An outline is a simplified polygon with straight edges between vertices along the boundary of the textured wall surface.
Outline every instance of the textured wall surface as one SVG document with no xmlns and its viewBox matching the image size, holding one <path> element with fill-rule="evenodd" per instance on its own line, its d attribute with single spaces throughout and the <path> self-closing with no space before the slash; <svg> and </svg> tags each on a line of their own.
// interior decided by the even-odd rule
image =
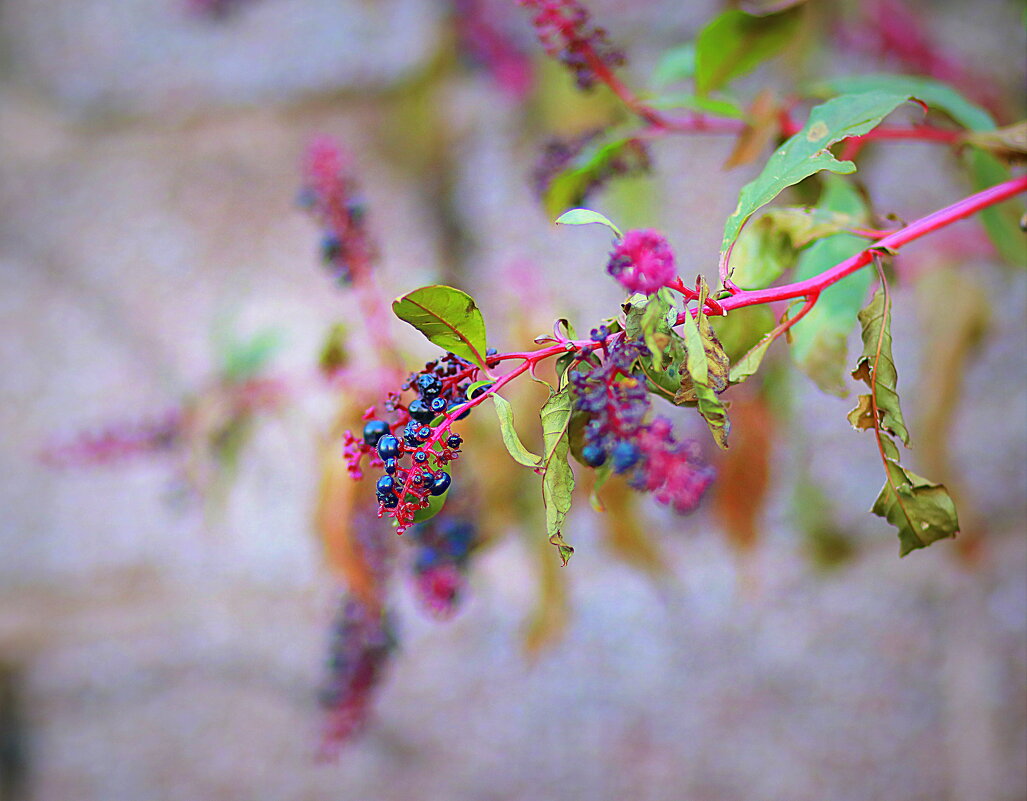
<svg viewBox="0 0 1027 801">
<path fill-rule="evenodd" d="M 446 4 L 424 0 L 254 0 L 223 21 L 203 21 L 169 0 L 5 0 L 0 7 L 6 56 L 0 84 L 0 673 L 20 695 L 32 801 L 546 800 L 845 801 L 1017 801 L 1027 796 L 1027 547 L 1024 540 L 1027 482 L 1027 290 L 1021 277 L 979 256 L 966 267 L 995 301 L 989 339 L 965 377 L 973 402 L 961 406 L 953 435 L 965 485 L 990 527 L 980 562 L 965 568 L 945 544 L 899 561 L 891 530 L 865 513 L 881 481 L 873 446 L 843 422 L 851 402 L 821 395 L 797 377 L 795 402 L 807 433 L 783 432 L 800 447 L 782 449 L 759 550 L 740 562 L 705 511 L 683 520 L 650 508 L 653 532 L 666 542 L 671 576 L 657 584 L 606 557 L 587 508 L 572 513 L 577 553 L 568 570 L 575 615 L 566 640 L 528 664 L 520 652 L 520 626 L 534 596 L 525 547 L 512 539 L 482 555 L 466 607 L 448 624 L 425 620 L 405 586 L 397 587 L 403 639 L 369 731 L 333 764 L 315 764 L 319 720 L 315 699 L 336 592 L 310 527 L 318 433 L 327 420 L 324 404 L 306 404 L 263 426 L 220 515 L 176 500 L 169 464 L 154 458 L 115 468 L 50 472 L 34 457 L 48 436 L 164 408 L 211 371 L 211 332 L 226 319 L 241 332 L 278 328 L 286 341 L 275 368 L 302 375 L 330 323 L 355 316 L 354 300 L 333 288 L 316 265 L 316 232 L 293 205 L 301 155 L 311 133 L 338 135 L 354 152 L 382 247 L 381 283 L 393 294 L 458 272 L 492 322 L 524 294 L 502 289 L 496 279 L 536 271 L 538 303 L 587 327 L 622 299 L 614 283 L 599 278 L 608 243 L 587 229 L 553 230 L 533 199 L 527 175 L 543 135 L 481 73 L 458 72 L 432 101 L 445 132 L 448 207 L 440 213 L 436 179 L 411 169 L 396 133 L 395 96 L 445 50 Z M 667 231 L 687 271 L 713 274 L 720 229 L 750 171 L 721 172 L 730 142 L 700 137 L 657 145 L 657 192 L 631 213 Z M 801 556 L 792 528 L 788 472 L 800 459 L 831 488 L 839 519 L 860 538 L 860 557 L 839 572 L 822 576 Z M 909 219 L 957 199 L 964 186 L 932 147 L 898 144 L 868 166 L 876 196 Z M 935 28 L 974 60 L 1024 48 L 1014 9 L 994 0 L 967 24 L 963 7 L 938 5 Z M 661 43 L 695 30 L 708 8 L 608 1 L 595 6 L 651 62 L 639 38 L 657 26 Z M 921 379 L 914 292 L 896 292 L 896 355 L 907 402 L 915 411 Z M 429 354 L 413 333 L 400 333 L 412 353 Z M 461 230 L 460 265 L 447 237 Z"/>
</svg>

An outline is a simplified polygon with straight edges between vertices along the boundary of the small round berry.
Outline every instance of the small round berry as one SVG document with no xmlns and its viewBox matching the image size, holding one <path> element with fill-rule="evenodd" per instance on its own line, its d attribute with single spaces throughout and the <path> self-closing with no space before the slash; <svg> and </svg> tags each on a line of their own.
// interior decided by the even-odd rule
<svg viewBox="0 0 1027 801">
<path fill-rule="evenodd" d="M 423 451 L 417 451 L 413 456 L 414 461 L 418 463 L 422 464 L 426 462 L 428 458 L 427 454 Z"/>
<path fill-rule="evenodd" d="M 388 509 L 396 508 L 399 504 L 399 500 L 398 496 L 392 493 L 384 494 L 379 498 L 381 506 Z"/>
<path fill-rule="evenodd" d="M 452 434 L 447 438 L 446 443 L 448 447 L 454 449 L 459 448 L 462 443 L 462 438 L 456 434 Z"/>
<path fill-rule="evenodd" d="M 584 463 L 592 467 L 598 467 L 605 463 L 607 456 L 606 452 L 598 445 L 588 444 L 582 450 L 582 459 Z"/>
<path fill-rule="evenodd" d="M 328 234 L 322 239 L 321 246 L 321 257 L 324 262 L 332 262 L 341 254 L 342 248 L 342 243 L 339 237 L 333 234 Z"/>
<path fill-rule="evenodd" d="M 415 399 L 409 404 L 408 411 L 412 419 L 419 423 L 426 423 L 431 421 L 435 415 L 428 403 L 421 399 Z"/>
<path fill-rule="evenodd" d="M 396 458 L 391 458 L 384 460 L 384 468 L 387 474 L 392 475 L 396 472 L 398 464 Z"/>
<path fill-rule="evenodd" d="M 418 430 L 417 435 L 421 440 L 426 440 L 430 437 L 432 433 L 432 429 L 428 426 L 424 426 Z"/>
<path fill-rule="evenodd" d="M 478 397 L 487 391 L 491 389 L 493 385 L 491 383 L 482 385 L 474 389 L 470 394 L 470 399 L 474 399 Z"/>
<path fill-rule="evenodd" d="M 447 405 L 447 401 L 440 397 L 436 397 L 430 401 L 430 408 L 433 414 L 436 415 L 442 414 L 446 409 Z"/>
<path fill-rule="evenodd" d="M 379 478 L 376 484 L 376 491 L 382 493 L 388 493 L 393 491 L 395 485 L 395 481 L 393 477 L 389 475 L 386 475 Z"/>
<path fill-rule="evenodd" d="M 399 453 L 399 449 L 400 445 L 399 440 L 394 436 L 389 434 L 380 438 L 377 444 L 377 450 L 380 457 L 383 461 L 397 457 Z"/>
<path fill-rule="evenodd" d="M 439 471 L 435 475 L 434 479 L 431 485 L 430 493 L 434 496 L 439 496 L 446 492 L 449 488 L 452 480 L 450 474 L 443 471 Z"/>
<path fill-rule="evenodd" d="M 633 444 L 626 441 L 621 441 L 613 449 L 612 453 L 613 461 L 613 468 L 615 473 L 622 473 L 634 466 L 637 462 L 640 456 L 638 448 Z"/>
<path fill-rule="evenodd" d="M 416 379 L 415 384 L 417 391 L 421 394 L 424 399 L 429 400 L 439 395 L 442 390 L 442 382 L 438 377 L 432 374 L 421 374 Z"/>
<path fill-rule="evenodd" d="M 389 425 L 385 421 L 379 420 L 370 420 L 365 425 L 363 431 L 363 439 L 366 444 L 371 447 L 375 447 L 382 436 L 387 435 L 390 431 Z"/>
</svg>

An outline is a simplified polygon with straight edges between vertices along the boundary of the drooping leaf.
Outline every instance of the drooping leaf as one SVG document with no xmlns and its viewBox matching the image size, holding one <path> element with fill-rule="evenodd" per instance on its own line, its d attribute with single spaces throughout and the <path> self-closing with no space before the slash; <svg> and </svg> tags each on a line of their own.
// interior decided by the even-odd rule
<svg viewBox="0 0 1027 801">
<path fill-rule="evenodd" d="M 392 304 L 393 310 L 397 317 L 415 328 L 434 344 L 474 363 L 485 370 L 486 333 L 484 320 L 474 300 L 468 294 L 452 287 L 441 285 L 433 285 L 420 288 L 396 299 Z"/>
<path fill-rule="evenodd" d="M 781 145 L 771 156 L 760 175 L 741 190 L 737 208 L 727 222 L 722 243 L 722 255 L 732 246 L 746 221 L 760 208 L 772 200 L 785 189 L 822 170 L 844 174 L 856 171 L 855 165 L 848 161 L 838 161 L 827 149 L 833 144 L 848 137 L 863 135 L 878 125 L 884 117 L 907 99 L 909 95 L 875 91 L 843 95 L 813 108 L 804 128 Z"/>
<path fill-rule="evenodd" d="M 574 475 L 568 461 L 569 441 L 568 430 L 573 404 L 571 389 L 569 383 L 556 392 L 552 392 L 549 399 L 543 406 L 540 415 L 542 425 L 544 449 L 542 479 L 547 531 L 551 543 L 557 547 L 563 564 L 567 564 L 574 550 L 563 540 L 562 531 L 567 514 L 571 507 L 574 484 Z"/>
<path fill-rule="evenodd" d="M 810 88 L 809 93 L 820 97 L 875 91 L 880 91 L 911 96 L 945 113 L 960 125 L 971 130 L 983 131 L 993 129 L 995 124 L 989 112 L 968 100 L 952 87 L 935 79 L 910 75 L 888 74 L 866 74 L 862 75 L 837 77 L 818 82 Z"/>
<path fill-rule="evenodd" d="M 780 102 L 775 92 L 767 87 L 758 93 L 750 105 L 746 117 L 747 124 L 744 130 L 739 134 L 731 153 L 725 162 L 724 169 L 729 170 L 756 161 L 777 135 L 780 128 Z"/>
<path fill-rule="evenodd" d="M 577 208 L 566 211 L 555 220 L 555 224 L 574 225 L 597 224 L 604 225 L 611 229 L 618 238 L 622 238 L 622 234 L 618 227 L 604 215 L 600 213 L 589 209 L 581 208 Z"/>
<path fill-rule="evenodd" d="M 514 460 L 523 465 L 534 468 L 539 466 L 542 458 L 527 449 L 521 441 L 516 431 L 514 424 L 512 407 L 510 403 L 495 392 L 490 395 L 494 403 L 500 426 L 503 442 L 508 452 Z"/>
<path fill-rule="evenodd" d="M 872 509 L 873 513 L 885 519 L 897 528 L 902 556 L 917 548 L 922 548 L 942 538 L 953 537 L 958 533 L 959 525 L 954 503 L 945 487 L 922 477 L 903 467 L 899 461 L 899 450 L 890 436 L 898 436 L 908 446 L 909 438 L 902 417 L 896 390 L 897 376 L 891 354 L 890 313 L 890 300 L 886 285 L 881 287 L 868 305 L 859 315 L 865 351 L 857 363 L 853 376 L 865 381 L 870 389 L 870 394 L 860 396 L 859 403 L 848 417 L 857 429 L 868 428 L 874 432 L 885 468 L 886 482 Z"/>
<path fill-rule="evenodd" d="M 887 480 L 872 508 L 874 514 L 883 518 L 897 528 L 900 542 L 900 556 L 904 556 L 913 550 L 925 547 L 941 539 L 955 537 L 959 531 L 958 515 L 953 501 L 945 487 L 922 477 L 903 467 L 899 462 L 899 450 L 889 437 L 881 435 L 879 440 L 883 449 Z"/>
<path fill-rule="evenodd" d="M 878 417 L 873 423 L 889 434 L 898 437 L 905 445 L 909 446 L 909 435 L 902 415 L 897 388 L 897 372 L 892 355 L 891 318 L 890 309 L 885 290 L 881 288 L 876 292 L 868 305 L 857 314 L 862 328 L 863 351 L 852 374 L 853 378 L 864 381 L 871 390 Z"/>
<path fill-rule="evenodd" d="M 682 377 L 682 387 L 675 402 L 685 402 L 693 393 L 700 414 L 706 421 L 718 447 L 726 448 L 730 425 L 725 407 L 719 399 L 713 387 L 722 381 L 725 387 L 728 370 L 727 357 L 712 331 L 706 318 L 704 306 L 708 290 L 705 280 L 700 279 L 700 293 L 697 303 L 698 312 L 695 318 L 689 312 L 684 315 L 683 335 L 686 351 L 685 365 L 688 375 Z M 685 378 L 689 378 L 689 386 L 685 385 Z"/>
<path fill-rule="evenodd" d="M 796 9 L 765 16 L 755 16 L 732 8 L 720 14 L 704 27 L 697 37 L 695 59 L 695 81 L 697 94 L 703 95 L 722 87 L 734 79 L 751 71 L 765 61 L 781 52 L 799 29 L 800 12 Z"/>
<path fill-rule="evenodd" d="M 822 391 L 842 397 L 848 396 L 848 384 L 845 374 L 848 362 L 847 339 L 856 324 L 857 314 L 862 307 L 873 276 L 869 270 L 860 270 L 824 289 L 814 307 L 791 328 L 791 345 L 789 349 L 792 360 Z M 836 233 L 813 244 L 800 255 L 794 279 L 800 281 L 811 278 L 863 249 L 866 245 L 864 240 L 852 234 Z M 866 220 L 866 211 L 859 193 L 844 179 L 827 174 L 818 211 L 848 220 L 850 225 L 863 225 Z"/>
</svg>

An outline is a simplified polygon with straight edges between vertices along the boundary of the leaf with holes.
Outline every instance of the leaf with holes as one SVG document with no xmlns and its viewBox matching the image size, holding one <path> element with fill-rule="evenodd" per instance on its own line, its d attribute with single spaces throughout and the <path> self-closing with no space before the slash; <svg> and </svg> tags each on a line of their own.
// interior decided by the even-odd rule
<svg viewBox="0 0 1027 801">
<path fill-rule="evenodd" d="M 852 374 L 853 378 L 864 381 L 871 390 L 877 417 L 875 424 L 889 434 L 898 437 L 905 445 L 909 446 L 909 435 L 902 415 L 897 388 L 897 372 L 892 355 L 892 339 L 890 329 L 890 302 L 884 289 L 878 289 L 869 304 L 859 312 L 858 318 L 862 328 L 863 351 Z"/>
</svg>

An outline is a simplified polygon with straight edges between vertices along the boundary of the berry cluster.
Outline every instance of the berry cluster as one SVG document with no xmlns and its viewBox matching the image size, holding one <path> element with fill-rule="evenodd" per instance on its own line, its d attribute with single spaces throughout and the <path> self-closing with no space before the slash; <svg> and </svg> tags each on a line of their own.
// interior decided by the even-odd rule
<svg viewBox="0 0 1027 801">
<path fill-rule="evenodd" d="M 615 177 L 647 172 L 651 165 L 648 148 L 641 139 L 631 138 L 620 144 L 616 150 L 602 158 L 589 158 L 588 153 L 598 147 L 598 137 L 602 132 L 601 128 L 570 140 L 554 139 L 547 143 L 533 173 L 533 183 L 537 195 L 544 198 L 557 177 L 579 166 L 578 161 L 588 162 L 588 170 L 574 195 L 566 199 L 566 206 L 584 206 L 590 195 L 601 188 L 607 181 Z"/>
<path fill-rule="evenodd" d="M 324 745 L 336 745 L 350 738 L 364 723 L 369 713 L 372 691 L 380 683 L 384 669 L 396 646 L 394 625 L 390 615 L 379 606 L 370 604 L 352 595 L 344 596 L 332 629 L 329 662 L 329 677 L 319 699 L 329 715 Z"/>
<path fill-rule="evenodd" d="M 414 521 L 419 511 L 429 508 L 431 499 L 446 494 L 451 484 L 451 476 L 445 466 L 459 457 L 462 437 L 450 431 L 447 416 L 460 420 L 459 407 L 486 389 L 478 386 L 468 397 L 471 378 L 479 370 L 476 366 L 448 352 L 441 359 L 428 363 L 423 371 L 412 374 L 398 392 L 390 393 L 383 406 L 392 418 L 391 422 L 376 416 L 373 406 L 365 415 L 366 424 L 359 438 L 349 431 L 344 434 L 344 455 L 350 472 L 356 479 L 362 475 L 361 460 L 366 455 L 371 466 L 385 471 L 376 482 L 376 492 L 380 516 L 388 514 L 396 520 L 398 533 L 402 534 Z M 417 397 L 404 404 L 402 398 L 407 391 L 414 391 Z"/>
<path fill-rule="evenodd" d="M 656 230 L 633 230 L 627 232 L 611 254 L 606 271 L 630 292 L 650 295 L 674 282 L 677 276 L 673 253 L 664 237 Z"/>
<path fill-rule="evenodd" d="M 369 268 L 376 252 L 366 228 L 366 207 L 348 163 L 348 159 L 338 144 L 325 136 L 314 140 L 308 148 L 305 161 L 305 183 L 299 194 L 298 203 L 315 217 L 324 231 L 320 246 L 321 258 L 327 270 L 342 285 L 348 284 Z"/>
<path fill-rule="evenodd" d="M 713 469 L 701 461 L 698 445 L 691 440 L 679 441 L 674 437 L 672 423 L 662 418 L 646 421 L 651 406 L 644 377 L 634 369 L 638 359 L 647 353 L 645 346 L 637 342 L 619 340 L 606 349 L 605 358 L 600 365 L 572 373 L 570 379 L 574 397 L 574 412 L 583 419 L 583 442 L 579 457 L 587 465 L 597 469 L 609 461 L 612 473 L 628 475 L 629 482 L 635 489 L 653 493 L 657 500 L 682 513 L 693 510 L 714 478 Z"/>
<path fill-rule="evenodd" d="M 465 577 L 471 552 L 478 542 L 476 527 L 471 519 L 462 515 L 449 514 L 445 511 L 437 516 L 415 526 L 411 531 L 416 547 L 416 554 L 413 567 L 417 594 L 424 605 L 432 612 L 441 617 L 450 615 L 455 609 L 466 581 Z"/>
<path fill-rule="evenodd" d="M 626 60 L 623 52 L 610 45 L 604 29 L 590 26 L 590 14 L 577 0 L 520 0 L 520 4 L 533 11 L 532 22 L 541 44 L 549 55 L 559 60 L 573 72 L 578 87 L 584 90 L 592 88 L 599 80 L 595 68 L 614 68 L 623 65 Z"/>
<path fill-rule="evenodd" d="M 139 455 L 170 451 L 179 446 L 184 438 L 183 413 L 175 408 L 158 419 L 110 425 L 100 430 L 80 432 L 68 441 L 54 441 L 41 451 L 39 459 L 49 467 L 59 468 L 116 463 Z"/>
</svg>

